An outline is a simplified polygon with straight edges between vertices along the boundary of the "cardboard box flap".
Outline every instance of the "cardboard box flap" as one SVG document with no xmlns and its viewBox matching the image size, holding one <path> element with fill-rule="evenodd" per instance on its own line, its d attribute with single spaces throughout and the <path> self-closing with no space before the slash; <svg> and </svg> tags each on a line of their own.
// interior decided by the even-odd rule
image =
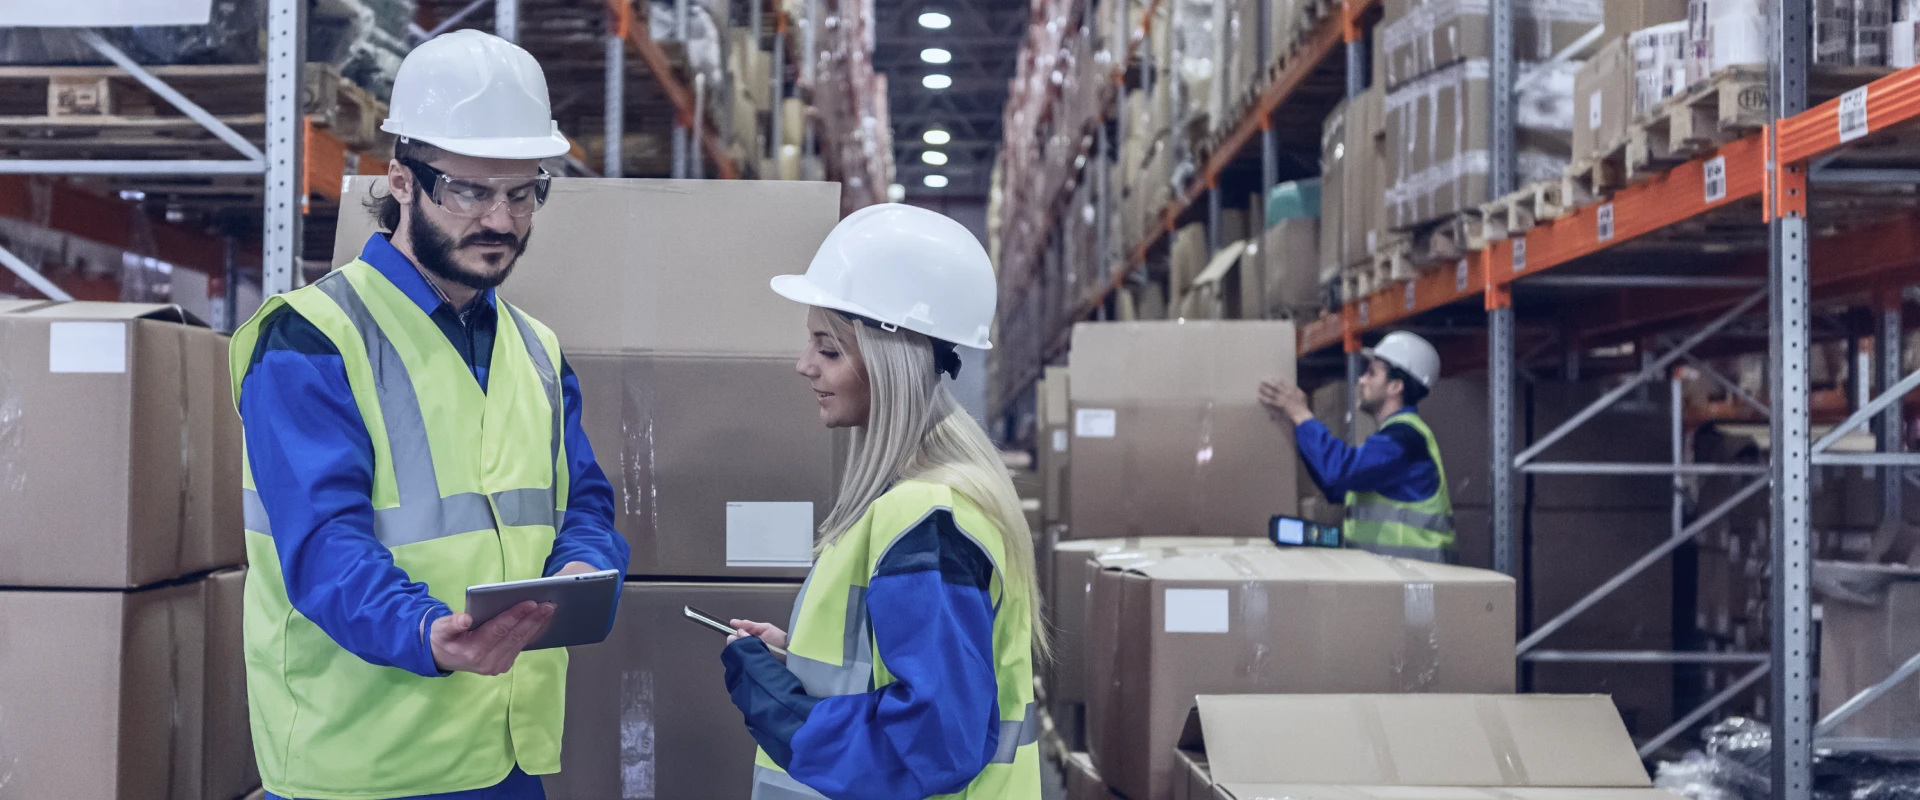
<svg viewBox="0 0 1920 800">
<path fill-rule="evenodd" d="M 50 304 L 21 312 L 24 316 L 68 320 L 147 320 L 179 323 L 202 327 L 208 327 L 206 323 L 175 304 L 76 301 Z"/>
<path fill-rule="evenodd" d="M 1271 546 L 1267 540 L 1249 537 L 1164 536 L 1121 538 L 1066 540 L 1054 544 L 1055 552 L 1081 553 L 1103 556 L 1134 554 L 1140 557 L 1176 555 L 1185 552 L 1217 548 Z"/>
<path fill-rule="evenodd" d="M 1206 751 L 1215 782 L 1222 784 L 1318 784 L 1420 787 L 1451 786 L 1593 788 L 1645 788 L 1651 785 L 1611 699 L 1598 695 L 1405 695 L 1200 695 L 1182 738 L 1181 749 Z"/>
<path fill-rule="evenodd" d="M 1248 241 L 1235 241 L 1220 250 L 1194 280 L 1194 287 L 1220 282 L 1232 267 L 1238 263 L 1241 253 L 1247 249 Z"/>
<path fill-rule="evenodd" d="M 1073 328 L 1071 348 L 1072 358 L 1069 396 L 1074 406 L 1208 402 L 1222 406 L 1257 406 L 1257 385 L 1262 379 L 1293 376 L 1296 339 L 1292 323 L 1275 321 L 1185 321 L 1080 323 Z"/>
<path fill-rule="evenodd" d="M 23 313 L 47 304 L 48 301 L 41 300 L 6 298 L 0 298 L 0 314 Z"/>
<path fill-rule="evenodd" d="M 1339 583 L 1368 583 L 1403 584 L 1411 582 L 1436 584 L 1512 582 L 1512 578 L 1485 570 L 1388 558 L 1357 550 L 1321 548 L 1284 548 L 1256 546 L 1244 549 L 1217 551 L 1194 549 L 1150 551 L 1120 551 L 1094 554 L 1105 568 L 1123 570 L 1159 580 L 1244 582 L 1248 580 L 1282 580 Z"/>
</svg>

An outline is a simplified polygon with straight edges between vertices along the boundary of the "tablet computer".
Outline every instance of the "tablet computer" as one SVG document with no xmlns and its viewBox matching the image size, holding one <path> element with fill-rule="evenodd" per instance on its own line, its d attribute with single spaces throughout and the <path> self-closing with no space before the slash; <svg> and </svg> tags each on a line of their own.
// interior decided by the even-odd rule
<svg viewBox="0 0 1920 800">
<path fill-rule="evenodd" d="M 475 629 L 522 602 L 552 603 L 556 608 L 549 628 L 522 651 L 595 644 L 603 641 L 611 631 L 621 585 L 621 573 L 616 569 L 595 572 L 471 586 L 467 589 L 466 613 L 473 616 Z"/>
</svg>

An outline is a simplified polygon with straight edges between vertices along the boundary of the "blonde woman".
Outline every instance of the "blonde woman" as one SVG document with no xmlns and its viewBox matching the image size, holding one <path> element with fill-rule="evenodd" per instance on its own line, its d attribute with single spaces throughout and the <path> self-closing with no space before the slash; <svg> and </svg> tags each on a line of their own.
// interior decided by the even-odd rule
<svg viewBox="0 0 1920 800">
<path fill-rule="evenodd" d="M 758 744 L 753 800 L 824 797 L 840 800 L 916 800 L 937 796 L 1038 800 L 1040 793 L 1032 664 L 1045 648 L 1036 599 L 1033 545 L 1012 485 L 993 445 L 940 381 L 962 368 L 955 345 L 988 348 L 996 291 L 991 264 L 976 239 L 961 225 L 929 210 L 891 204 L 864 208 L 844 219 L 826 239 L 805 275 L 776 277 L 773 290 L 810 308 L 807 347 L 796 367 L 816 394 L 823 425 L 853 429 L 853 453 L 835 505 L 820 529 L 816 560 L 786 631 L 766 622 L 740 620 L 723 656 L 727 687 Z"/>
</svg>

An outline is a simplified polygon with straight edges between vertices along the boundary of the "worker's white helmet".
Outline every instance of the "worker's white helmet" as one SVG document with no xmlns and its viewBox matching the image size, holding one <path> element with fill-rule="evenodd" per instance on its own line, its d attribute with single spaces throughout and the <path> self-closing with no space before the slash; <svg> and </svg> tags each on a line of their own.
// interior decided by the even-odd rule
<svg viewBox="0 0 1920 800">
<path fill-rule="evenodd" d="M 571 147 L 552 118 L 548 90 L 541 67 L 532 55 L 515 44 L 482 31 L 463 29 L 438 36 L 413 49 L 400 65 L 394 81 L 388 118 L 381 124 L 384 131 L 426 143 L 454 153 L 476 157 L 510 159 L 540 159 L 566 154 Z"/>
<path fill-rule="evenodd" d="M 1405 372 L 1429 390 L 1433 388 L 1440 374 L 1440 359 L 1434 347 L 1422 337 L 1406 331 L 1395 331 L 1389 333 L 1374 347 L 1363 352 L 1365 356 L 1378 359 Z"/>
<path fill-rule="evenodd" d="M 992 262 L 975 236 L 958 222 L 932 211 L 908 205 L 890 203 L 864 207 L 842 220 L 826 237 L 804 275 L 782 275 L 771 280 L 772 290 L 791 300 L 865 317 L 887 327 L 903 328 L 954 344 L 988 350 L 997 294 Z"/>
</svg>

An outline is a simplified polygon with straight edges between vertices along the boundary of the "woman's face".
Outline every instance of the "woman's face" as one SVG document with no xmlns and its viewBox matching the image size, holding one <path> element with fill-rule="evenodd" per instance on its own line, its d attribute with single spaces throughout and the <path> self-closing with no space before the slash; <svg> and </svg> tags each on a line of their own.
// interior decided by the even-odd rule
<svg viewBox="0 0 1920 800">
<path fill-rule="evenodd" d="M 810 387 L 817 396 L 818 409 L 822 423 L 829 429 L 862 426 L 868 423 L 870 394 L 864 362 L 856 350 L 843 351 L 829 329 L 825 314 L 817 311 L 809 315 L 809 342 L 796 364 L 796 371 L 808 380 Z"/>
</svg>

